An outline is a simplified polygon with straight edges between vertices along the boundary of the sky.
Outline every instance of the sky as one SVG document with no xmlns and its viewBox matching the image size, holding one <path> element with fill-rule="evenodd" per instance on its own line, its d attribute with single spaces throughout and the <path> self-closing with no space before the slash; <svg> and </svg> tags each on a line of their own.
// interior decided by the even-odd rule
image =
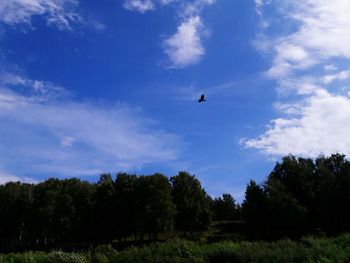
<svg viewBox="0 0 350 263">
<path fill-rule="evenodd" d="M 39 182 L 51 177 L 64 178 L 76 177 L 93 182 L 97 181 L 101 173 L 129 172 L 144 175 L 160 172 L 172 177 L 180 171 L 187 171 L 196 176 L 210 195 L 215 196 L 230 192 L 238 201 L 243 201 L 246 184 L 252 179 L 261 184 L 280 158 L 289 154 L 313 158 L 334 153 L 350 154 L 350 15 L 350 1 L 344 0 L 204 0 L 1 0 L 0 5 L 0 184 L 8 181 Z M 206 103 L 196 102 L 202 93 L 206 95 Z"/>
</svg>

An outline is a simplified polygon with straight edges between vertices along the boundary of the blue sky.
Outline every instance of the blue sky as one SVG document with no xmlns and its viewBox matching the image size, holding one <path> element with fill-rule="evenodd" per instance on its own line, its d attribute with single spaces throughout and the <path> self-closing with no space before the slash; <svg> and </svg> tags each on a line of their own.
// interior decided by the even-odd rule
<svg viewBox="0 0 350 263">
<path fill-rule="evenodd" d="M 162 172 L 170 176 L 184 169 L 198 177 L 207 191 L 214 196 L 229 192 L 240 202 L 243 198 L 246 185 L 251 178 L 261 183 L 282 155 L 291 154 L 312 158 L 337 152 L 350 154 L 350 138 L 349 62 L 350 54 L 350 3 L 346 0 L 336 0 L 331 3 L 326 0 L 189 0 L 84 0 L 3 0 L 0 7 L 0 183 L 12 180 L 35 182 L 51 177 L 77 177 L 95 182 L 101 173 L 123 171 L 140 174 Z M 198 104 L 197 99 L 204 92 L 207 102 Z"/>
</svg>

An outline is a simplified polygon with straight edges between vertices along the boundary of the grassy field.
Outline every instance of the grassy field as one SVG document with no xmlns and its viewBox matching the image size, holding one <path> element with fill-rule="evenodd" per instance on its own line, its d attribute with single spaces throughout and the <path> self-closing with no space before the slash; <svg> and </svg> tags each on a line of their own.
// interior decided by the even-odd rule
<svg viewBox="0 0 350 263">
<path fill-rule="evenodd" d="M 350 234 L 346 234 L 335 238 L 314 238 L 310 237 L 304 238 L 299 241 L 282 240 L 270 243 L 266 242 L 221 242 L 209 244 L 202 244 L 194 242 L 179 240 L 174 240 L 142 247 L 133 247 L 120 251 L 114 249 L 108 245 L 101 246 L 93 250 L 76 253 L 67 253 L 60 251 L 53 251 L 49 253 L 39 252 L 13 253 L 12 254 L 0 255 L 0 263 L 4 262 L 19 263 L 37 263 L 42 262 L 61 263 L 88 263 L 92 262 L 101 263 L 115 262 L 132 263 L 183 263 L 187 262 L 196 263 L 246 263 L 250 262 L 259 263 L 281 263 L 300 262 L 311 263 L 315 262 L 320 263 L 342 263 L 350 262 Z"/>
</svg>

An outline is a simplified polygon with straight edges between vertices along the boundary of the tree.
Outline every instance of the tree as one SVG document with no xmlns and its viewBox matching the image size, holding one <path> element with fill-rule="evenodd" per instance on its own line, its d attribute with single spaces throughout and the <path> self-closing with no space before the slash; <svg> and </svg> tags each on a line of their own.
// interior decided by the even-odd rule
<svg viewBox="0 0 350 263">
<path fill-rule="evenodd" d="M 243 218 L 249 225 L 251 230 L 251 234 L 255 237 L 259 237 L 259 235 L 263 235 L 266 233 L 268 226 L 268 202 L 267 195 L 263 188 L 264 187 L 259 186 L 255 181 L 251 180 L 247 186 L 245 194 L 245 199 L 242 204 L 242 212 Z"/>
<path fill-rule="evenodd" d="M 170 180 L 172 184 L 173 192 L 173 197 L 174 203 L 176 207 L 175 222 L 175 227 L 179 230 L 184 231 L 184 233 L 189 232 L 193 236 L 194 231 L 199 233 L 204 230 L 209 226 L 211 217 L 210 212 L 209 198 L 199 182 L 195 177 L 191 175 L 186 172 L 179 172 L 178 176 L 171 177 Z"/>
<path fill-rule="evenodd" d="M 136 238 L 138 225 L 140 218 L 138 218 L 138 207 L 137 209 L 138 191 L 137 187 L 138 181 L 138 177 L 135 175 L 131 175 L 124 173 L 118 173 L 116 177 L 115 184 L 115 198 L 114 198 L 116 209 L 118 215 L 115 219 L 114 223 L 117 227 L 116 232 L 116 236 L 120 241 L 132 235 Z"/>
<path fill-rule="evenodd" d="M 161 174 L 157 173 L 150 176 L 143 176 L 139 177 L 138 192 L 138 202 L 139 206 L 140 218 L 142 218 L 142 223 L 139 231 L 144 231 L 148 233 L 151 239 L 157 239 L 158 233 L 167 231 L 171 229 L 172 220 L 174 212 L 174 205 L 172 201 L 171 186 L 169 182 L 167 177 Z"/>
<path fill-rule="evenodd" d="M 112 240 L 116 234 L 118 226 L 114 223 L 118 216 L 117 212 L 118 212 L 115 201 L 115 188 L 113 180 L 111 174 L 102 174 L 97 184 L 96 192 L 94 197 L 95 201 L 95 217 L 94 221 L 95 229 L 95 238 L 103 242 Z"/>
<path fill-rule="evenodd" d="M 349 161 L 345 159 L 345 155 L 338 154 L 334 154 L 327 158 L 323 156 L 316 159 L 316 170 L 318 177 L 318 194 L 317 198 L 319 202 L 318 207 L 320 223 L 325 230 L 334 234 L 343 231 L 349 231 L 350 227 L 349 223 L 350 219 L 350 208 L 348 205 L 350 202 L 350 165 Z"/>
<path fill-rule="evenodd" d="M 29 184 L 23 184 L 19 182 L 10 182 L 0 186 L 0 241 L 2 249 L 8 249 L 11 247 L 23 244 L 23 243 L 28 242 L 29 237 L 30 223 L 30 210 L 33 200 L 33 185 Z"/>
<path fill-rule="evenodd" d="M 315 166 L 313 160 L 302 158 L 297 158 L 293 156 L 287 156 L 283 158 L 281 163 L 277 163 L 267 179 L 265 185 L 265 189 L 269 197 L 270 223 L 277 232 L 290 235 L 294 233 L 300 235 L 313 229 L 317 218 L 314 216 L 317 202 L 315 190 L 316 182 Z"/>
<path fill-rule="evenodd" d="M 223 194 L 222 197 L 216 198 L 214 199 L 213 204 L 213 208 L 214 219 L 217 220 L 234 220 L 238 219 L 238 207 L 234 198 L 229 194 Z"/>
<path fill-rule="evenodd" d="M 33 237 L 35 241 L 38 245 L 51 245 L 56 241 L 57 237 L 60 238 L 60 229 L 56 227 L 56 223 L 57 218 L 55 215 L 56 206 L 58 197 L 60 193 L 61 181 L 57 179 L 49 179 L 44 182 L 40 183 L 35 186 L 33 194 L 34 195 L 33 210 L 31 220 L 31 224 L 33 233 Z"/>
<path fill-rule="evenodd" d="M 267 195 L 267 208 L 268 210 L 267 223 L 269 230 L 269 236 L 275 238 L 280 238 L 286 236 L 300 236 L 306 233 L 308 225 L 309 217 L 308 210 L 289 192 L 287 187 L 283 183 L 282 181 L 273 178 L 269 178 L 269 179 L 265 186 L 265 192 Z"/>
</svg>

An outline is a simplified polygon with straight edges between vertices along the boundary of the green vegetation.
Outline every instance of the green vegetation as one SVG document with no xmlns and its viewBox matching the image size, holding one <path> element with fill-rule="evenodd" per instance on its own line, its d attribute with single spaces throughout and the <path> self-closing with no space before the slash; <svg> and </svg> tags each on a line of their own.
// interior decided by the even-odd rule
<svg viewBox="0 0 350 263">
<path fill-rule="evenodd" d="M 278 162 L 263 184 L 250 181 L 246 189 L 245 198 L 240 206 L 229 193 L 213 199 L 209 196 L 196 177 L 186 172 L 180 172 L 174 176 L 170 177 L 157 173 L 147 176 L 142 176 L 120 173 L 113 178 L 111 174 L 102 174 L 98 182 L 94 183 L 73 179 L 50 179 L 38 184 L 10 183 L 0 186 L 0 253 L 22 251 L 48 251 L 52 250 L 81 251 L 103 244 L 112 244 L 119 249 L 134 246 L 138 247 L 157 242 L 165 242 L 178 238 L 195 241 L 200 241 L 205 244 L 223 241 L 272 241 L 282 239 L 298 240 L 303 236 L 313 235 L 336 236 L 350 231 L 350 162 L 343 155 L 335 154 L 328 157 L 320 157 L 315 160 L 288 156 Z M 79 255 L 61 253 L 62 257 L 75 255 L 79 259 Z M 259 252 L 260 244 L 254 244 L 254 248 Z M 195 243 L 188 246 L 194 246 L 196 251 L 200 250 Z M 136 249 L 138 253 L 144 253 L 142 249 Z M 240 245 L 242 250 L 248 250 L 244 246 Z"/>
<path fill-rule="evenodd" d="M 115 250 L 109 245 L 100 246 L 93 250 L 82 253 L 68 253 L 57 251 L 48 253 L 34 252 L 0 255 L 0 263 L 6 262 L 21 263 L 39 263 L 43 262 L 56 263 L 121 263 L 232 263 L 286 263 L 296 262 L 311 263 L 344 263 L 350 261 L 350 235 L 343 235 L 336 238 L 314 238 L 310 237 L 301 239 L 300 241 L 282 240 L 269 243 L 265 242 L 222 242 L 210 244 L 202 244 L 190 241 L 178 240 L 169 241 L 162 243 L 154 243 L 150 245 L 139 248 L 133 247 L 120 251 Z"/>
</svg>

